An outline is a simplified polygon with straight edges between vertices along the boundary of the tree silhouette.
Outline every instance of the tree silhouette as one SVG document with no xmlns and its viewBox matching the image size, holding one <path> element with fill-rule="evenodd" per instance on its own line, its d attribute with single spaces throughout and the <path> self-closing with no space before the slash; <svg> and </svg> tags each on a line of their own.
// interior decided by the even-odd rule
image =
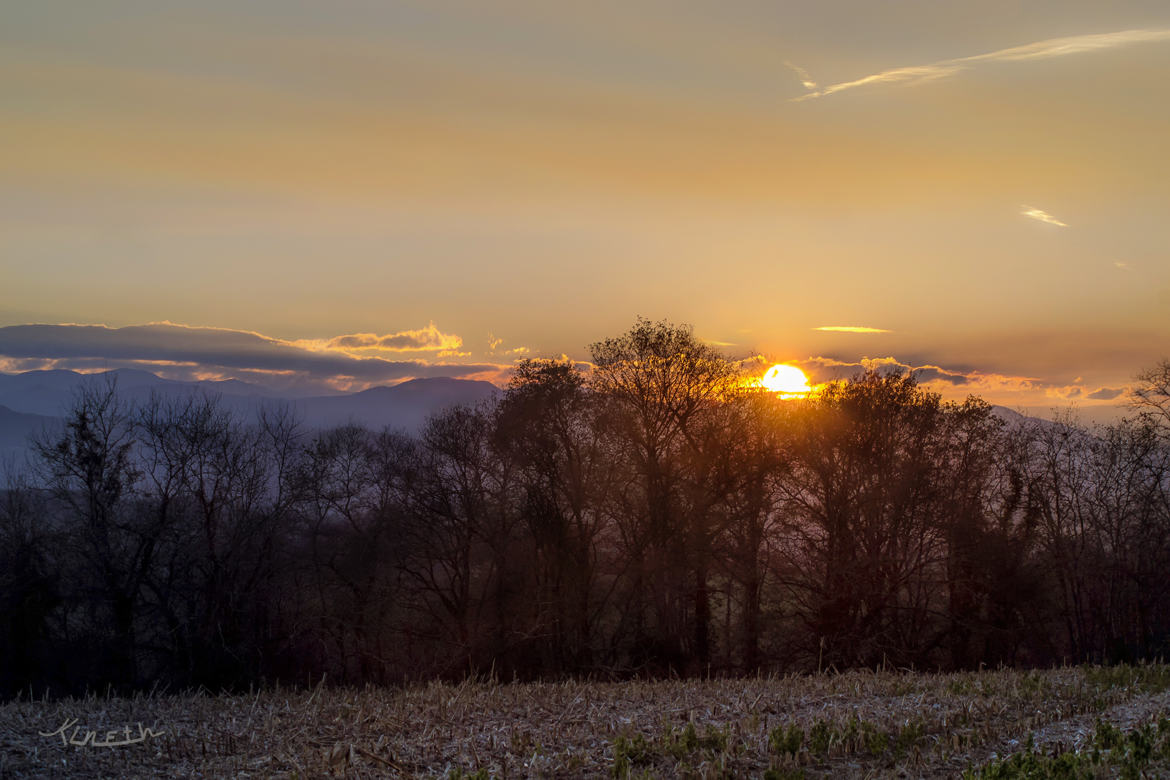
<svg viewBox="0 0 1170 780">
<path fill-rule="evenodd" d="M 696 338 L 689 327 L 639 319 L 628 332 L 593 345 L 591 370 L 564 360 L 521 360 L 502 394 L 475 407 L 453 406 L 431 417 L 417 435 L 349 426 L 305 433 L 286 406 L 243 417 L 204 394 L 128 403 L 113 384 L 87 382 L 67 412 L 63 430 L 36 443 L 39 468 L 31 481 L 0 490 L 0 691 L 137 686 L 149 682 L 236 688 L 263 681 L 328 679 L 354 684 L 495 672 L 505 679 L 563 675 L 696 674 L 906 665 L 924 668 L 1152 659 L 1170 649 L 1170 364 L 1146 371 L 1134 397 L 1140 414 L 1108 426 L 1084 427 L 1069 413 L 1051 421 L 1014 420 L 977 398 L 945 403 L 909 375 L 869 371 L 795 400 L 745 386 L 736 363 Z"/>
<path fill-rule="evenodd" d="M 1139 383 L 1132 391 L 1132 400 L 1136 408 L 1149 413 L 1160 419 L 1162 425 L 1170 431 L 1170 359 L 1163 359 L 1154 366 L 1139 373 L 1137 379 Z"/>
<path fill-rule="evenodd" d="M 79 534 L 69 551 L 77 557 L 77 572 L 81 577 L 78 595 L 94 594 L 99 602 L 91 606 L 104 611 L 113 626 L 114 640 L 108 647 L 111 680 L 120 685 L 131 686 L 138 682 L 137 618 L 143 591 L 163 529 L 159 516 L 141 515 L 132 505 L 132 496 L 141 474 L 133 460 L 134 430 L 130 411 L 117 395 L 115 382 L 85 384 L 78 390 L 67 418 L 65 433 L 58 438 L 43 438 L 34 442 L 42 478 L 58 503 L 66 509 L 71 527 Z"/>
<path fill-rule="evenodd" d="M 714 349 L 697 339 L 690 328 L 640 319 L 626 334 L 591 345 L 594 368 L 591 384 L 594 391 L 606 396 L 616 405 L 615 431 L 625 444 L 624 451 L 636 480 L 629 483 L 625 501 L 624 534 L 633 569 L 633 633 L 635 650 L 646 653 L 647 660 L 663 668 L 680 668 L 684 658 L 684 638 L 691 634 L 697 660 L 703 665 L 708 655 L 710 609 L 707 582 L 710 565 L 701 507 L 689 506 L 684 491 L 688 456 L 700 456 L 700 420 L 735 390 L 738 375 L 734 365 Z M 651 608 L 652 625 L 643 613 L 648 595 Z"/>
</svg>

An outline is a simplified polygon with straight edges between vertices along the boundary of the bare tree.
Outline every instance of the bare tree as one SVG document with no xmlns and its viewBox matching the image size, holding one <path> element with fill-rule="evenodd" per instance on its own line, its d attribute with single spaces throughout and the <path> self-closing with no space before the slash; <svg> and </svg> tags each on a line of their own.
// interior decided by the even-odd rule
<svg viewBox="0 0 1170 780">
<path fill-rule="evenodd" d="M 524 361 L 518 364 L 496 416 L 499 452 L 516 463 L 523 497 L 521 512 L 534 553 L 530 575 L 534 586 L 532 625 L 527 629 L 540 649 L 541 663 L 552 670 L 586 670 L 593 664 L 594 623 L 605 602 L 598 566 L 599 547 L 606 520 L 606 501 L 617 465 L 610 456 L 604 426 L 597 421 L 602 409 L 585 385 L 585 376 L 569 361 Z"/>
<path fill-rule="evenodd" d="M 943 584 L 944 537 L 939 523 L 941 470 L 946 460 L 945 412 L 937 395 L 920 390 L 911 376 L 883 375 L 871 371 L 849 382 L 832 384 L 805 409 L 793 444 L 795 480 L 787 487 L 787 519 L 783 578 L 814 645 L 808 649 L 827 663 L 873 666 L 884 663 L 922 663 L 941 639 L 932 623 Z"/>
<path fill-rule="evenodd" d="M 137 619 L 144 588 L 163 529 L 158 518 L 134 511 L 132 499 L 141 474 L 133 462 L 134 428 L 129 408 L 119 399 L 114 381 L 103 384 L 85 383 L 80 387 L 67 414 L 65 433 L 58 438 L 43 437 L 34 443 L 42 480 L 65 513 L 68 529 L 76 535 L 74 549 L 82 570 L 78 574 L 85 589 L 92 587 L 114 630 L 108 681 L 123 685 L 134 685 L 138 679 Z M 101 620 L 87 627 L 100 633 Z"/>
<path fill-rule="evenodd" d="M 700 418 L 718 406 L 735 389 L 739 375 L 734 365 L 714 349 L 696 338 L 689 327 L 640 319 L 626 334 L 591 345 L 594 368 L 590 383 L 594 391 L 613 400 L 618 410 L 615 431 L 626 442 L 626 452 L 635 480 L 627 484 L 623 533 L 633 565 L 632 602 L 634 647 L 660 667 L 677 668 L 685 659 L 684 638 L 690 636 L 698 662 L 704 666 L 709 654 L 708 532 L 703 523 L 709 518 L 701 505 L 688 507 L 684 487 L 685 455 L 696 456 L 704 449 L 700 437 Z M 643 601 L 649 593 L 653 623 L 647 626 L 643 613 Z"/>
<path fill-rule="evenodd" d="M 35 686 L 48 685 L 51 676 L 50 617 L 61 603 L 59 569 L 51 551 L 60 538 L 44 521 L 46 510 L 44 496 L 28 482 L 27 475 L 11 471 L 6 473 L 0 492 L 0 657 L 5 660 L 0 666 L 0 697 L 6 697 Z"/>
<path fill-rule="evenodd" d="M 1138 386 L 1132 390 L 1132 404 L 1140 411 L 1148 412 L 1161 420 L 1162 426 L 1170 431 L 1170 359 L 1164 359 L 1152 367 L 1137 374 Z"/>
</svg>

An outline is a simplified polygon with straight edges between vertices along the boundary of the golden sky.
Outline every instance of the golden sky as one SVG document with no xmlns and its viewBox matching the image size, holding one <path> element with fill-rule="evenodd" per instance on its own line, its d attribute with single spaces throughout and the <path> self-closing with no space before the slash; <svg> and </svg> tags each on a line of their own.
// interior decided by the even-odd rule
<svg viewBox="0 0 1170 780">
<path fill-rule="evenodd" d="M 1011 405 L 1114 402 L 1134 374 L 1170 352 L 1170 154 L 1170 6 L 1164 2 L 710 2 L 706 3 L 388 2 L 40 2 L 0 9 L 0 326 L 70 323 L 121 327 L 174 322 L 166 337 L 194 345 L 211 333 L 251 334 L 278 351 L 406 358 L 418 375 L 484 373 L 524 355 L 586 355 L 588 343 L 622 332 L 639 315 L 687 323 L 732 355 L 796 361 L 815 374 L 852 370 L 868 359 L 921 368 L 951 394 L 979 393 Z M 43 331 L 0 329 L 0 369 L 156 360 L 123 344 L 133 329 L 44 346 Z M 210 375 L 261 369 L 199 347 L 185 362 Z M 405 369 L 352 382 L 385 381 L 411 374 Z M 397 349 L 419 332 L 421 348 Z"/>
</svg>

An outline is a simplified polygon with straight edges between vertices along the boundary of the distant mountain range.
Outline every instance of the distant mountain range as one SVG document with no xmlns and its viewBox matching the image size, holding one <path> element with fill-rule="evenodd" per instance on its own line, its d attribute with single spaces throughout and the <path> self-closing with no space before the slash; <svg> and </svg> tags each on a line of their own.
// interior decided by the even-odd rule
<svg viewBox="0 0 1170 780">
<path fill-rule="evenodd" d="M 16 374 L 0 374 L 0 466 L 13 459 L 22 460 L 27 451 L 29 436 L 45 431 L 55 434 L 63 428 L 63 418 L 80 386 L 86 383 L 116 382 L 118 393 L 130 402 L 144 402 L 153 394 L 168 399 L 196 393 L 210 393 L 217 396 L 225 408 L 250 419 L 266 404 L 289 403 L 309 429 L 326 429 L 354 422 L 375 430 L 388 427 L 417 433 L 429 415 L 454 405 L 479 403 L 501 392 L 489 382 L 448 378 L 424 378 L 352 393 L 298 397 L 262 385 L 237 380 L 189 382 L 165 379 L 144 370 L 119 369 L 96 374 L 83 374 L 66 370 L 33 371 Z M 1084 422 L 1109 422 L 1120 416 L 1124 408 L 1091 408 L 1081 415 Z M 1017 411 L 996 406 L 994 412 L 1009 423 L 1024 419 Z M 1019 410 L 1042 419 L 1051 417 L 1052 409 Z"/>
<path fill-rule="evenodd" d="M 0 374 L 0 461 L 22 457 L 27 447 L 28 437 L 44 430 L 58 431 L 78 389 L 87 383 L 115 382 L 118 393 L 130 402 L 142 402 L 154 395 L 164 398 L 176 398 L 196 393 L 210 393 L 218 396 L 223 406 L 245 417 L 251 417 L 265 404 L 288 403 L 308 427 L 325 429 L 349 423 L 357 423 L 373 429 L 388 427 L 414 432 L 419 430 L 429 415 L 457 404 L 474 404 L 493 396 L 500 391 L 489 382 L 448 378 L 415 379 L 389 387 L 376 387 L 356 393 L 306 397 L 288 397 L 270 388 L 237 380 L 188 382 L 169 380 L 141 370 L 119 369 L 97 374 L 85 374 L 64 370 L 33 371 L 16 374 Z"/>
<path fill-rule="evenodd" d="M 53 435 L 62 429 L 62 420 L 58 417 L 18 412 L 0 404 L 0 476 L 8 462 L 20 462 L 28 449 L 31 437 L 39 436 L 43 433 Z M 0 482 L 0 490 L 4 484 Z"/>
</svg>

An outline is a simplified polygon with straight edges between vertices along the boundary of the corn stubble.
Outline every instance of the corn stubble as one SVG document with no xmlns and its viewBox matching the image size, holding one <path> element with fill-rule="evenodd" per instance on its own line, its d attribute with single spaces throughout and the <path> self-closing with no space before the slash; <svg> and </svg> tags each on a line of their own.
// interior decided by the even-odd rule
<svg viewBox="0 0 1170 780">
<path fill-rule="evenodd" d="M 275 688 L 248 695 L 190 694 L 8 702 L 0 707 L 0 777 L 155 777 L 613 777 L 928 777 L 939 776 L 1012 777 L 1056 761 L 1078 765 L 1090 776 L 1164 776 L 1170 772 L 1170 666 L 1078 667 L 1036 672 L 1009 670 L 951 674 L 892 672 L 707 680 L 504 684 L 482 680 L 391 688 L 294 690 Z M 63 745 L 61 737 L 45 737 L 68 719 L 99 733 L 141 722 L 163 735 L 115 748 Z"/>
</svg>

